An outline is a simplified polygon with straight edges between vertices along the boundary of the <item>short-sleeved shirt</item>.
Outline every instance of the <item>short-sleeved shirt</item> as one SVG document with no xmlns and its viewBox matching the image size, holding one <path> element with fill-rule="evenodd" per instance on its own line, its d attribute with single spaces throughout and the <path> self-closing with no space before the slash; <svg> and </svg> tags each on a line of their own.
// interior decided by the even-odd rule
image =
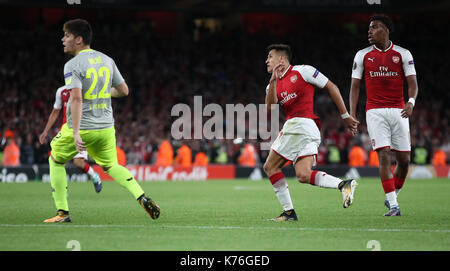
<svg viewBox="0 0 450 271">
<path fill-rule="evenodd" d="M 296 117 L 308 118 L 318 120 L 318 117 L 314 115 L 313 108 L 315 87 L 322 88 L 327 84 L 328 78 L 317 69 L 309 65 L 297 65 L 289 67 L 277 82 L 276 87 L 276 91 L 278 103 L 279 103 L 286 115 L 286 120 Z M 268 85 L 266 91 L 268 90 Z"/>
<path fill-rule="evenodd" d="M 93 130 L 104 129 L 114 126 L 113 112 L 111 104 L 111 99 L 110 88 L 122 84 L 124 80 L 112 58 L 98 51 L 92 49 L 82 50 L 81 52 L 66 63 L 64 67 L 65 88 L 70 90 L 74 88 L 81 88 L 83 101 L 82 114 L 80 125 L 80 130 Z M 70 107 L 67 108 L 67 123 L 72 129 L 72 121 Z M 69 98 L 69 106 L 71 100 Z"/>
<path fill-rule="evenodd" d="M 416 74 L 413 57 L 410 51 L 399 46 L 395 45 L 391 42 L 389 48 L 383 51 L 378 48 L 374 45 L 358 51 L 355 56 L 353 65 L 352 78 L 360 79 L 365 78 L 366 90 L 367 98 L 366 111 L 375 108 L 404 108 L 404 99 L 403 94 L 405 77 Z"/>
</svg>

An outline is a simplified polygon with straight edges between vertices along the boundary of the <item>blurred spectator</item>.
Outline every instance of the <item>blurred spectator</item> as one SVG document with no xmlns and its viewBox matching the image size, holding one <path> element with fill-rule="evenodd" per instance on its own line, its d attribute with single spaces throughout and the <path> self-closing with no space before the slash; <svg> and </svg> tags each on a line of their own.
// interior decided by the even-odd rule
<svg viewBox="0 0 450 271">
<path fill-rule="evenodd" d="M 116 148 L 118 163 L 123 166 L 125 166 L 127 164 L 127 160 L 126 155 L 124 151 L 120 146 L 121 145 L 117 145 Z"/>
<path fill-rule="evenodd" d="M 169 166 L 173 164 L 173 159 L 174 154 L 173 153 L 173 149 L 169 141 L 167 140 L 163 140 L 160 144 L 157 152 L 157 156 L 155 165 L 158 166 Z"/>
<path fill-rule="evenodd" d="M 362 145 L 358 142 L 352 141 L 352 145 L 355 142 L 353 146 L 352 146 L 348 155 L 348 165 L 351 167 L 364 167 L 366 164 L 367 158 L 367 154 L 365 150 L 359 145 Z"/>
<path fill-rule="evenodd" d="M 200 151 L 201 152 L 197 152 L 197 154 L 195 156 L 193 166 L 207 166 L 208 164 L 208 158 L 204 152 Z"/>
<path fill-rule="evenodd" d="M 19 166 L 20 164 L 20 149 L 18 145 L 16 143 L 13 137 L 9 136 L 7 139 L 6 148 L 5 146 L 4 151 L 2 163 L 3 166 Z"/>
<path fill-rule="evenodd" d="M 439 146 L 435 146 L 433 154 L 432 163 L 432 165 L 437 166 L 445 166 L 446 164 L 446 155 L 444 151 Z"/>
<path fill-rule="evenodd" d="M 185 167 L 189 167 L 192 166 L 192 152 L 189 146 L 185 144 L 184 144 L 178 149 L 177 154 L 175 160 L 175 164 L 178 165 Z"/>
<path fill-rule="evenodd" d="M 132 165 L 141 164 L 143 163 L 144 159 L 143 155 L 141 151 L 141 147 L 139 142 L 134 142 L 132 149 L 126 155 L 127 163 Z"/>
<path fill-rule="evenodd" d="M 256 165 L 257 154 L 255 148 L 252 144 L 248 143 L 246 144 L 245 144 L 239 157 L 238 158 L 238 165 L 248 167 L 255 167 Z"/>
<path fill-rule="evenodd" d="M 373 150 L 372 149 L 369 153 L 369 157 L 368 166 L 371 167 L 379 167 L 379 161 L 377 152 Z"/>
<path fill-rule="evenodd" d="M 412 148 L 412 152 L 413 160 L 412 158 L 413 163 L 420 165 L 422 165 L 426 164 L 428 159 L 429 153 L 427 149 L 426 147 L 425 149 L 424 143 L 421 141 L 419 144 Z"/>
<path fill-rule="evenodd" d="M 441 148 L 448 160 L 449 157 L 450 159 L 450 138 L 444 138 L 444 141 Z"/>
<path fill-rule="evenodd" d="M 327 158 L 327 162 L 330 164 L 339 164 L 341 161 L 341 155 L 339 150 L 335 145 L 333 140 L 329 140 L 327 145 L 328 147 Z"/>
<path fill-rule="evenodd" d="M 20 147 L 20 160 L 21 164 L 26 165 L 30 165 L 35 163 L 35 148 L 33 140 L 33 135 L 29 133 L 28 133 L 25 138 L 25 142 L 22 143 Z"/>
<path fill-rule="evenodd" d="M 224 146 L 219 146 L 217 150 L 217 154 L 215 159 L 215 163 L 221 164 L 225 164 L 228 163 L 228 156 L 226 151 L 226 147 Z"/>
</svg>

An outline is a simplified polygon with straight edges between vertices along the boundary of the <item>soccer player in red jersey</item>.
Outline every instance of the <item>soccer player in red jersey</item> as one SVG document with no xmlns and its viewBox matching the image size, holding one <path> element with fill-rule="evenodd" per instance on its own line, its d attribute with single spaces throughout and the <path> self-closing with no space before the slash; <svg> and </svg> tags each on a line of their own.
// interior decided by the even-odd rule
<svg viewBox="0 0 450 271">
<path fill-rule="evenodd" d="M 409 118 L 412 114 L 418 91 L 418 87 L 414 62 L 412 55 L 408 50 L 392 43 L 388 37 L 392 29 L 392 23 L 388 16 L 382 15 L 375 15 L 370 20 L 368 35 L 370 46 L 357 52 L 354 59 L 350 93 L 350 115 L 356 119 L 356 112 L 360 89 L 360 81 L 364 76 L 367 96 L 366 109 L 366 119 L 368 131 L 372 144 L 372 148 L 377 151 L 380 165 L 380 177 L 386 197 L 385 204 L 390 210 L 384 216 L 400 216 L 401 214 L 397 198 L 407 176 L 410 159 L 411 144 L 410 139 Z M 395 170 L 391 173 L 391 162 L 390 151 L 395 151 L 396 165 Z M 405 79 L 408 86 L 408 93 L 409 99 L 407 103 L 404 102 L 404 83 Z"/>
<path fill-rule="evenodd" d="M 54 124 L 58 117 L 60 113 L 61 109 L 63 109 L 63 117 L 61 126 L 66 123 L 66 116 L 67 104 L 69 100 L 70 96 L 70 91 L 65 88 L 65 86 L 61 86 L 63 87 L 58 88 L 56 93 L 54 106 L 46 125 L 44 129 L 39 138 L 40 144 L 44 144 L 49 130 Z M 102 189 L 102 183 L 98 173 L 96 173 L 87 161 L 88 155 L 87 151 L 83 151 L 74 156 L 73 161 L 74 165 L 82 170 L 90 176 L 93 182 L 95 190 L 98 194 Z"/>
<path fill-rule="evenodd" d="M 315 68 L 308 65 L 290 65 L 291 53 L 290 46 L 283 44 L 275 44 L 268 47 L 267 70 L 272 75 L 266 90 L 266 104 L 269 109 L 274 105 L 278 103 L 286 114 L 286 120 L 280 133 L 272 145 L 267 159 L 264 165 L 264 170 L 271 182 L 275 193 L 283 209 L 283 213 L 279 216 L 270 220 L 281 221 L 298 220 L 294 209 L 285 177 L 281 169 L 287 161 L 292 161 L 295 168 L 297 179 L 301 182 L 321 187 L 339 189 L 343 197 L 343 207 L 347 208 L 352 204 L 354 193 L 357 183 L 353 179 L 345 181 L 320 171 L 312 170 L 315 163 L 321 138 L 320 133 L 320 121 L 313 111 L 314 93 L 315 87 L 326 90 L 337 107 L 346 126 L 354 134 L 357 128 L 358 122 L 348 114 L 346 107 L 337 86 Z"/>
</svg>

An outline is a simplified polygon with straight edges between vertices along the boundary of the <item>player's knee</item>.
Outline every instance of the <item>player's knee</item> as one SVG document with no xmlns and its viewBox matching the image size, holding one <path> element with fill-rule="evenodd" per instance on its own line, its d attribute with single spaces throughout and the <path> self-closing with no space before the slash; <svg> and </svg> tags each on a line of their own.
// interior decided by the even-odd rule
<svg viewBox="0 0 450 271">
<path fill-rule="evenodd" d="M 270 168 L 267 162 L 265 162 L 263 166 L 263 169 L 266 174 L 270 169 Z"/>
<path fill-rule="evenodd" d="M 397 158 L 397 162 L 399 167 L 406 168 L 409 166 L 410 160 L 410 156 L 408 155 L 402 155 L 401 157 Z"/>
<path fill-rule="evenodd" d="M 296 172 L 296 178 L 297 178 L 299 182 L 304 183 L 309 183 L 312 172 L 311 170 L 303 170 L 299 172 Z"/>
<path fill-rule="evenodd" d="M 114 163 L 112 164 L 104 165 L 103 164 L 102 169 L 106 172 L 112 168 L 114 167 L 114 168 L 118 166 L 121 167 L 123 167 L 118 164 L 119 163 Z"/>
<path fill-rule="evenodd" d="M 275 173 L 275 169 L 271 164 L 266 161 L 263 166 L 263 169 L 266 175 L 269 177 Z"/>
<path fill-rule="evenodd" d="M 390 152 L 384 149 L 379 151 L 378 150 L 378 154 L 380 165 L 381 166 L 390 166 L 391 161 L 390 156 Z"/>
<path fill-rule="evenodd" d="M 50 162 L 52 162 L 57 165 L 65 165 L 65 163 L 57 161 L 52 155 L 50 155 L 48 160 L 50 164 Z"/>
</svg>

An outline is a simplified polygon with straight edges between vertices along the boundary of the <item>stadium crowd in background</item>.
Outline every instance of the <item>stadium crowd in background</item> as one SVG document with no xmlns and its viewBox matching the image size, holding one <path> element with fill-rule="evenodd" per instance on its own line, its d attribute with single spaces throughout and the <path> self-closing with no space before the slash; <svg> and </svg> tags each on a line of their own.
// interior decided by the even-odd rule
<svg viewBox="0 0 450 271">
<path fill-rule="evenodd" d="M 206 153 L 207 163 L 251 163 L 262 165 L 269 152 L 261 150 L 257 140 L 190 140 L 180 141 L 172 140 L 171 127 L 174 119 L 171 115 L 171 107 L 179 102 L 193 106 L 193 96 L 202 95 L 203 104 L 263 104 L 268 77 L 264 63 L 267 45 L 282 42 L 292 44 L 295 63 L 309 63 L 330 76 L 339 87 L 347 106 L 353 57 L 357 49 L 367 46 L 367 20 L 359 22 L 341 20 L 337 23 L 318 15 L 304 15 L 303 25 L 297 29 L 295 35 L 284 35 L 280 29 L 252 28 L 240 25 L 224 26 L 213 31 L 202 25 L 185 25 L 173 35 L 158 33 L 150 20 L 112 20 L 106 15 L 91 20 L 95 35 L 92 47 L 108 54 L 115 59 L 130 88 L 128 99 L 115 99 L 114 114 L 118 148 L 124 151 L 121 160 L 129 164 L 146 164 L 165 163 L 172 158 L 157 153 L 163 143 L 165 149 L 173 149 L 172 161 L 176 161 L 177 154 L 183 144 L 183 154 L 191 153 L 192 162 L 179 158 L 178 163 L 193 163 L 198 152 Z M 46 144 L 39 144 L 38 139 L 51 110 L 57 88 L 63 85 L 63 66 L 67 59 L 59 42 L 62 36 L 62 23 L 66 18 L 50 23 L 42 18 L 28 23 L 17 17 L 17 21 L 2 19 L 0 26 L 0 50 L 5 53 L 0 55 L 0 130 L 2 161 L 9 163 L 15 159 L 21 164 L 44 164 L 48 162 L 49 141 L 59 131 L 57 126 L 50 132 Z M 449 66 L 448 36 L 434 34 L 428 30 L 440 26 L 439 17 L 421 16 L 414 18 L 393 15 L 395 31 L 391 36 L 392 40 L 409 49 L 413 54 L 418 75 L 419 93 L 411 121 L 412 164 L 448 163 L 450 155 L 449 109 L 444 102 L 450 100 L 445 80 Z M 359 134 L 353 138 L 345 129 L 332 101 L 326 94 L 316 90 L 314 111 L 321 118 L 323 139 L 318 156 L 318 164 L 342 164 L 353 163 L 376 166 L 371 147 L 364 118 L 360 119 Z M 241 157 L 241 152 L 248 153 L 248 144 L 253 144 L 255 160 Z M 364 116 L 364 106 L 360 103 L 358 116 Z M 199 156 L 199 163 L 205 163 L 205 157 Z M 360 99 L 365 99 L 364 89 Z"/>
</svg>

